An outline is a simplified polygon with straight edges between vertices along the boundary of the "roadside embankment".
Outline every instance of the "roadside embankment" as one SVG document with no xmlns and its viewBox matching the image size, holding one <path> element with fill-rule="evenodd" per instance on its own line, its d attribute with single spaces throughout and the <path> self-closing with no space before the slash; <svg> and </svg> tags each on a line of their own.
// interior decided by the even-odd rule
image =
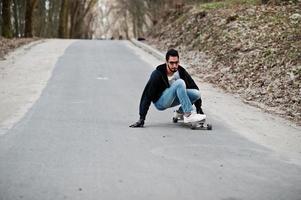
<svg viewBox="0 0 301 200">
<path fill-rule="evenodd" d="M 230 93 L 239 95 L 247 103 L 260 108 L 264 111 L 278 115 L 300 125 L 301 121 L 301 1 L 298 3 L 279 6 L 245 5 L 227 6 L 220 2 L 198 5 L 187 9 L 181 14 L 170 12 L 154 27 L 147 38 L 147 43 L 157 48 L 163 53 L 169 48 L 177 48 L 180 52 L 181 60 L 188 64 L 188 69 L 203 81 L 210 83 Z"/>
</svg>

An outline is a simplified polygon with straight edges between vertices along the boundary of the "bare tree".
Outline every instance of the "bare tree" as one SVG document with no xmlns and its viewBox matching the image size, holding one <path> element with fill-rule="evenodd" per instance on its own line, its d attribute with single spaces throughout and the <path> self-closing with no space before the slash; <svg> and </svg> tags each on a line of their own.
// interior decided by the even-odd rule
<svg viewBox="0 0 301 200">
<path fill-rule="evenodd" d="M 146 9 L 144 1 L 138 0 L 130 0 L 129 3 L 129 7 L 128 9 L 132 19 L 133 31 L 133 33 L 134 37 L 138 37 L 143 35 L 143 26 L 145 22 L 145 15 Z"/>
<path fill-rule="evenodd" d="M 111 29 L 111 34 L 115 37 L 120 37 L 117 35 L 121 34 L 127 38 L 133 36 L 135 37 L 141 33 L 142 28 L 144 20 L 144 8 L 145 2 L 140 0 L 116 0 L 110 5 L 113 7 L 113 11 L 111 16 L 112 20 L 110 21 L 114 22 Z"/>
<path fill-rule="evenodd" d="M 148 18 L 149 18 L 152 23 L 152 25 L 156 25 L 158 22 L 163 12 L 165 2 L 161 0 L 146 0 L 145 3 L 146 1 L 147 10 L 146 14 Z"/>
<path fill-rule="evenodd" d="M 125 34 L 126 38 L 131 37 L 139 37 L 143 36 L 146 31 L 147 30 L 154 25 L 158 23 L 162 16 L 169 7 L 167 6 L 174 6 L 175 2 L 171 0 L 106 0 L 112 2 L 111 5 L 113 7 L 113 11 L 111 14 L 110 18 L 113 18 L 109 21 L 114 22 L 111 30 L 113 35 L 116 35 L 116 32 Z M 176 2 L 181 1 L 185 1 L 183 0 L 175 0 Z M 119 28 L 115 27 L 119 25 Z"/>
<path fill-rule="evenodd" d="M 1 23 L 3 24 L 2 29 L 2 36 L 7 38 L 11 38 L 13 36 L 12 32 L 11 19 L 11 0 L 3 0 L 2 5 L 2 18 L 3 22 Z"/>
<path fill-rule="evenodd" d="M 94 12 L 90 12 L 85 19 L 85 22 L 82 24 L 84 24 L 82 34 L 82 38 L 90 38 L 90 39 L 92 38 L 94 33 L 95 33 L 95 29 L 93 29 L 93 25 L 95 21 L 96 17 L 96 13 Z"/>
<path fill-rule="evenodd" d="M 68 0 L 62 0 L 61 3 L 60 13 L 59 22 L 58 37 L 63 38 L 68 38 L 68 14 L 69 6 L 68 8 L 69 2 Z"/>
<path fill-rule="evenodd" d="M 13 0 L 13 5 L 14 21 L 13 25 L 14 23 L 14 36 L 16 37 L 20 37 L 20 20 L 19 5 L 17 0 Z"/>
<path fill-rule="evenodd" d="M 70 37 L 73 38 L 82 38 L 83 32 L 84 32 L 83 27 L 83 23 L 88 14 L 96 4 L 97 2 L 97 0 L 74 0 L 70 2 L 70 20 L 71 18 L 70 27 Z"/>
<path fill-rule="evenodd" d="M 98 26 L 97 28 L 99 32 L 98 33 L 99 36 L 103 37 L 108 38 L 109 33 L 115 25 L 117 21 L 117 18 L 110 18 L 112 12 L 113 14 L 115 6 L 114 5 L 114 1 L 105 0 L 101 0 L 100 2 L 101 6 L 99 7 L 98 14 Z"/>
<path fill-rule="evenodd" d="M 2 19 L 2 1 L 0 1 L 0 32 L 2 36 L 2 28 L 3 24 Z M 1 37 L 1 36 L 0 35 L 0 37 Z"/>
<path fill-rule="evenodd" d="M 57 37 L 58 35 L 59 22 L 60 18 L 61 0 L 50 0 L 48 1 L 47 24 L 47 29 L 46 27 L 48 37 Z"/>
<path fill-rule="evenodd" d="M 15 23 L 17 22 L 19 26 L 19 37 L 24 37 L 25 35 L 25 16 L 26 6 L 26 2 L 23 0 L 14 0 L 14 3 L 16 3 L 16 9 L 18 9 L 18 17 L 19 18 L 15 19 Z"/>
<path fill-rule="evenodd" d="M 33 32 L 34 32 L 36 36 L 43 37 L 47 37 L 46 26 L 47 28 L 47 16 L 48 12 L 46 6 L 46 2 L 48 1 L 42 0 L 37 0 L 39 1 L 37 4 L 36 8 L 34 12 L 33 28 Z"/>
<path fill-rule="evenodd" d="M 33 35 L 33 13 L 36 6 L 38 2 L 38 0 L 26 0 L 26 5 L 25 22 L 25 37 L 32 37 Z"/>
</svg>

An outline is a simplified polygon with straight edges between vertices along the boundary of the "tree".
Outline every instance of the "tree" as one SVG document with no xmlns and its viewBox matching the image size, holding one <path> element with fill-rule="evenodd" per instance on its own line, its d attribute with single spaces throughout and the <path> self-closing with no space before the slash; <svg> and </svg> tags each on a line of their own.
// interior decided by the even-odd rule
<svg viewBox="0 0 301 200">
<path fill-rule="evenodd" d="M 19 31 L 15 30 L 15 35 L 19 34 L 18 37 L 24 37 L 25 35 L 25 16 L 26 6 L 26 2 L 23 0 L 13 0 L 14 2 L 15 5 L 16 3 L 15 9 L 17 9 L 18 10 L 13 12 L 17 12 L 16 17 L 18 18 L 14 18 L 14 23 L 18 23 L 18 27 Z M 15 26 L 16 28 L 16 25 Z"/>
<path fill-rule="evenodd" d="M 112 35 L 121 34 L 119 33 L 125 34 L 126 38 L 133 37 L 139 37 L 143 36 L 145 32 L 155 25 L 157 24 L 164 14 L 168 9 L 173 8 L 179 5 L 180 7 L 184 5 L 184 0 L 106 0 L 106 2 L 110 2 L 111 7 L 113 8 L 113 12 L 111 14 L 109 18 L 112 23 L 111 27 Z"/>
<path fill-rule="evenodd" d="M 127 38 L 127 39 L 132 36 L 137 37 L 135 36 L 141 35 L 143 28 L 144 23 L 145 25 L 145 1 L 137 0 L 116 0 L 110 5 L 113 7 L 114 11 L 112 14 L 111 18 L 114 18 L 110 21 L 114 22 L 112 31 L 112 35 L 119 37 L 119 34 L 121 34 Z"/>
<path fill-rule="evenodd" d="M 115 24 L 117 20 L 117 18 L 112 18 L 110 16 L 113 11 L 114 13 L 114 6 L 112 5 L 112 1 L 104 0 L 100 0 L 100 6 L 97 13 L 98 13 L 97 21 L 98 25 L 97 29 L 98 33 L 97 34 L 102 37 L 104 38 L 108 38 L 109 33 Z M 113 19 L 113 21 L 111 20 Z"/>
<path fill-rule="evenodd" d="M 49 5 L 48 22 L 47 33 L 49 36 L 47 37 L 57 37 L 58 35 L 59 22 L 60 10 L 61 4 L 61 0 L 52 0 L 50 2 L 49 0 Z"/>
<path fill-rule="evenodd" d="M 25 21 L 25 37 L 33 37 L 33 13 L 36 6 L 38 2 L 38 0 L 26 0 L 26 4 Z"/>
<path fill-rule="evenodd" d="M 96 4 L 97 2 L 97 0 L 74 0 L 70 2 L 70 20 L 71 18 L 70 26 L 70 37 L 73 38 L 84 38 L 85 32 L 87 30 L 83 30 L 84 22 L 88 14 Z"/>
<path fill-rule="evenodd" d="M 133 34 L 135 38 L 143 35 L 143 26 L 145 23 L 145 12 L 146 8 L 144 2 L 145 1 L 137 0 L 130 0 L 129 3 L 129 7 L 128 9 L 130 13 L 132 18 L 133 30 Z"/>
<path fill-rule="evenodd" d="M 146 0 L 145 3 L 146 1 L 147 10 L 146 14 L 148 18 L 149 18 L 152 23 L 152 25 L 156 25 L 158 22 L 160 18 L 161 14 L 163 11 L 164 5 L 164 1 L 158 0 Z"/>
<path fill-rule="evenodd" d="M 15 37 L 19 37 L 20 35 L 20 19 L 19 21 L 20 17 L 19 8 L 18 0 L 13 0 L 13 5 L 14 21 L 14 35 Z"/>
<path fill-rule="evenodd" d="M 67 0 L 62 0 L 61 3 L 60 13 L 59 22 L 58 37 L 63 38 L 68 38 L 68 11 L 69 9 L 68 4 L 69 6 L 69 1 Z"/>
<path fill-rule="evenodd" d="M 11 0 L 3 0 L 2 5 L 2 21 L 3 19 L 2 25 L 3 23 L 2 30 L 2 36 L 8 38 L 12 38 L 13 34 L 12 33 L 11 16 Z"/>
<path fill-rule="evenodd" d="M 0 34 L 1 32 L 0 36 L 1 34 L 2 36 L 2 25 L 3 27 L 2 20 L 2 1 L 0 1 Z M 1 36 L 0 37 L 1 39 Z"/>
<path fill-rule="evenodd" d="M 34 17 L 33 24 L 33 32 L 34 32 L 36 36 L 41 37 L 49 37 L 47 34 L 46 28 L 47 26 L 47 19 L 48 11 L 46 7 L 46 2 L 48 1 L 42 0 L 38 0 L 39 2 L 37 3 L 36 10 L 35 8 L 33 19 Z"/>
</svg>

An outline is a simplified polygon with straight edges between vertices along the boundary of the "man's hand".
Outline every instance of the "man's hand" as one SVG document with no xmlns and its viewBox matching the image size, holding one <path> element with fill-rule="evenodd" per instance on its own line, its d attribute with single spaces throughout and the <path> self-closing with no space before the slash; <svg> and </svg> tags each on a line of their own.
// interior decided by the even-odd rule
<svg viewBox="0 0 301 200">
<path fill-rule="evenodd" d="M 139 119 L 137 122 L 129 126 L 129 127 L 133 128 L 142 127 L 144 126 L 144 120 L 143 119 Z"/>
</svg>

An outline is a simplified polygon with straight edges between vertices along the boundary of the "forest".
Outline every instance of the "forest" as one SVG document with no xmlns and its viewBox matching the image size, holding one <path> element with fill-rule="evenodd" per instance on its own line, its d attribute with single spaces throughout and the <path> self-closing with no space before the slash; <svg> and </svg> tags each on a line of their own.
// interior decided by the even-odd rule
<svg viewBox="0 0 301 200">
<path fill-rule="evenodd" d="M 155 25 L 164 17 L 165 13 L 172 9 L 179 13 L 183 12 L 184 7 L 197 3 L 203 3 L 216 2 L 216 0 L 0 0 L 0 30 L 2 37 L 9 38 L 35 37 L 46 38 L 75 38 L 80 39 L 103 38 L 112 38 L 117 37 L 122 38 L 141 37 Z M 288 0 L 250 0 L 260 4 L 278 4 L 284 2 L 288 2 Z M 231 0 L 223 0 L 235 3 L 247 1 Z"/>
</svg>

